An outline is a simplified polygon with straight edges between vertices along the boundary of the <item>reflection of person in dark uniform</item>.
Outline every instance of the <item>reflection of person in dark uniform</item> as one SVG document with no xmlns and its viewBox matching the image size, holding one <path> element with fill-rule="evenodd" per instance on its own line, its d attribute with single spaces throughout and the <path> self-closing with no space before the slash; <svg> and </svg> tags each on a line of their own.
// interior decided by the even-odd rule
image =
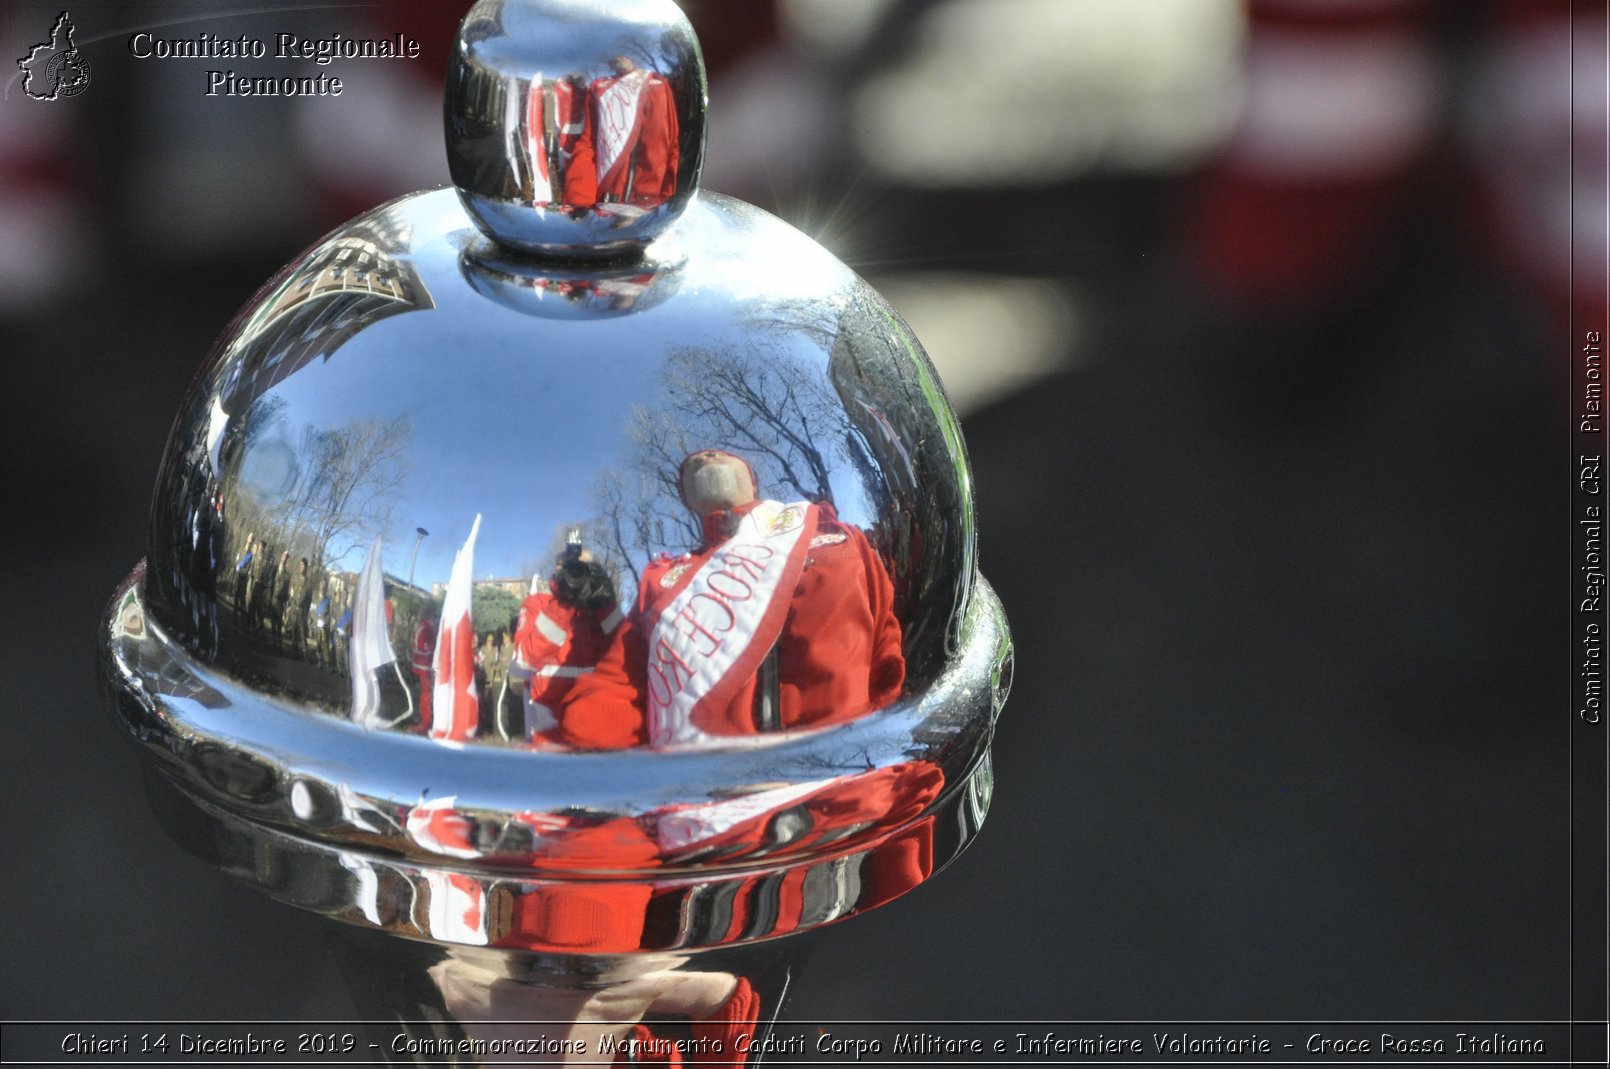
<svg viewBox="0 0 1610 1069">
<path fill-rule="evenodd" d="M 503 627 L 484 633 L 477 654 L 477 660 L 480 673 L 484 681 L 479 684 L 478 691 L 482 707 L 482 733 L 496 735 L 499 731 L 499 708 L 502 696 L 508 690 L 505 684 L 509 665 L 509 649 Z"/>
<path fill-rule="evenodd" d="M 235 567 L 234 606 L 238 622 L 244 625 L 248 615 L 252 568 L 258 546 L 249 532 L 244 543 L 245 548 Z"/>
<path fill-rule="evenodd" d="M 533 593 L 522 604 L 515 633 L 513 658 L 509 667 L 509 679 L 525 682 L 524 737 L 539 744 L 552 741 L 557 710 L 577 680 L 591 672 L 621 620 L 613 583 L 607 571 L 584 550 L 578 529 L 568 532 L 566 546 L 544 590 Z"/>
<path fill-rule="evenodd" d="M 330 614 L 331 607 L 328 592 L 328 579 L 321 579 L 315 592 L 309 598 L 309 621 L 310 643 L 313 663 L 323 666 L 327 663 L 325 658 L 326 644 L 326 634 L 332 622 Z"/>
<path fill-rule="evenodd" d="M 290 653 L 300 659 L 306 659 L 307 628 L 309 604 L 309 564 L 306 557 L 301 557 L 298 561 L 289 589 L 289 615 L 287 633 L 287 643 Z"/>
<path fill-rule="evenodd" d="M 656 72 L 640 69 L 624 54 L 610 61 L 615 75 L 595 80 L 589 87 L 582 133 L 575 141 L 574 152 L 565 174 L 565 203 L 579 208 L 610 201 L 652 206 L 665 202 L 676 192 L 680 128 L 670 84 Z"/>
<path fill-rule="evenodd" d="M 341 594 L 331 600 L 330 613 L 331 623 L 327 631 L 329 662 L 331 668 L 337 671 L 346 671 L 347 636 L 347 629 L 350 625 L 351 615 L 346 594 Z"/>
<path fill-rule="evenodd" d="M 290 563 L 289 550 L 281 552 L 277 567 L 277 576 L 272 607 L 270 611 L 270 621 L 276 646 L 282 645 L 284 640 L 285 626 L 289 613 L 293 587 L 293 575 Z"/>
<path fill-rule="evenodd" d="M 251 627 L 260 634 L 266 634 L 272 613 L 278 569 L 270 548 L 260 542 L 258 546 L 257 558 L 260 563 L 260 568 L 252 584 L 249 614 Z"/>
<path fill-rule="evenodd" d="M 348 633 L 351 621 L 351 612 L 343 598 L 340 609 L 340 614 L 331 630 L 331 664 L 338 671 L 345 671 Z"/>
<path fill-rule="evenodd" d="M 435 652 L 437 632 L 437 623 L 433 609 L 422 616 L 416 629 L 412 644 L 411 661 L 412 670 L 420 689 L 419 708 L 422 724 L 429 726 L 432 722 L 432 699 L 434 687 L 434 675 L 433 660 Z"/>
<path fill-rule="evenodd" d="M 884 564 L 861 531 L 839 521 L 831 504 L 761 500 L 751 466 L 733 454 L 708 449 L 688 456 L 679 475 L 684 502 L 703 521 L 704 543 L 696 552 L 652 562 L 644 569 L 635 610 L 591 675 L 579 679 L 561 711 L 559 739 L 577 747 L 697 745 L 728 736 L 829 725 L 878 709 L 898 697 L 905 679 L 900 626 L 892 611 L 893 589 Z"/>
</svg>

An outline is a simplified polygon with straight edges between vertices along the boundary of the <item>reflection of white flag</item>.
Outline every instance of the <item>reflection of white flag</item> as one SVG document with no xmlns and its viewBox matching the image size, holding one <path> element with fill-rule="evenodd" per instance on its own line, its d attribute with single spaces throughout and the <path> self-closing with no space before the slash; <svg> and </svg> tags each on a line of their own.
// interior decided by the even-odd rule
<svg viewBox="0 0 1610 1069">
<path fill-rule="evenodd" d="M 337 784 L 336 790 L 342 818 L 358 828 L 382 834 L 397 827 L 395 820 L 366 799 L 359 795 L 344 782 Z"/>
<path fill-rule="evenodd" d="M 207 452 L 211 468 L 216 477 L 221 477 L 222 467 L 220 455 L 223 438 L 228 426 L 229 415 L 222 407 L 216 395 L 211 402 L 207 435 Z"/>
<path fill-rule="evenodd" d="M 830 784 L 832 780 L 819 780 L 791 786 L 758 792 L 719 802 L 697 804 L 659 816 L 657 823 L 657 840 L 663 850 L 680 850 L 715 837 L 748 820 L 782 811 L 800 799 Z"/>
<path fill-rule="evenodd" d="M 545 140 L 546 128 L 546 103 L 540 70 L 531 79 L 528 92 L 526 121 L 525 125 L 527 156 L 530 166 L 532 190 L 532 200 L 535 205 L 545 205 L 553 200 L 552 184 L 549 174 Z"/>
<path fill-rule="evenodd" d="M 341 866 L 354 875 L 357 886 L 354 901 L 367 920 L 379 927 L 382 923 L 378 907 L 379 882 L 377 872 L 367 861 L 346 851 L 338 853 L 338 860 Z"/>
<path fill-rule="evenodd" d="M 349 669 L 352 687 L 351 719 L 360 726 L 371 727 L 380 725 L 379 692 L 375 671 L 394 660 L 385 617 L 384 582 L 381 567 L 381 539 L 377 536 L 372 543 L 365 566 L 358 580 L 352 611 L 349 654 Z"/>
<path fill-rule="evenodd" d="M 443 603 L 434 659 L 434 679 L 432 721 L 428 728 L 431 738 L 458 741 L 468 740 L 476 734 L 479 716 L 479 702 L 474 678 L 476 647 L 471 616 L 473 553 L 481 516 L 477 514 L 468 538 L 455 557 Z"/>
</svg>

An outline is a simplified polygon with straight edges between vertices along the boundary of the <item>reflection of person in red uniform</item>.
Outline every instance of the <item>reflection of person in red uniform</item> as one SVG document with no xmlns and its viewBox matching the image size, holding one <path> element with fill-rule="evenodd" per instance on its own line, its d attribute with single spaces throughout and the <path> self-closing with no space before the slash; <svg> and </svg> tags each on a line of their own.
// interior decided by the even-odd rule
<svg viewBox="0 0 1610 1069">
<path fill-rule="evenodd" d="M 622 618 L 609 574 L 585 552 L 577 529 L 568 534 L 566 547 L 545 590 L 532 594 L 522 603 L 515 635 L 515 653 L 509 669 L 510 678 L 528 680 L 525 701 L 525 737 L 539 743 L 549 740 L 557 722 L 555 714 L 576 680 L 592 672 Z"/>
<path fill-rule="evenodd" d="M 641 870 L 714 862 L 734 864 L 791 853 L 820 852 L 810 863 L 789 867 L 780 881 L 768 871 L 722 887 L 720 910 L 688 908 L 685 888 L 670 884 L 658 888 L 648 880 L 559 881 L 539 884 L 511 894 L 490 933 L 491 946 L 514 949 L 612 954 L 772 936 L 829 921 L 887 902 L 923 882 L 934 870 L 932 807 L 945 787 L 943 773 L 929 761 L 914 761 L 818 781 L 771 787 L 716 801 L 674 806 L 642 816 L 595 817 L 587 815 L 523 814 L 518 817 L 542 842 L 543 865 L 564 870 Z M 835 876 L 836 889 L 819 882 L 843 858 L 854 868 Z M 432 828 L 452 826 L 440 818 Z"/>
<path fill-rule="evenodd" d="M 411 667 L 420 687 L 419 710 L 423 725 L 429 725 L 432 721 L 432 695 L 434 688 L 433 658 L 435 653 L 437 628 L 433 615 L 427 614 L 420 619 L 413 641 L 411 656 Z"/>
<path fill-rule="evenodd" d="M 708 449 L 688 456 L 679 475 L 684 502 L 703 521 L 704 543 L 696 552 L 652 562 L 643 571 L 635 609 L 592 674 L 577 682 L 560 712 L 559 739 L 579 748 L 700 745 L 731 736 L 839 723 L 885 705 L 897 698 L 905 679 L 900 627 L 892 611 L 893 588 L 884 565 L 861 531 L 839 521 L 831 505 L 760 500 L 752 469 L 739 456 Z"/>
<path fill-rule="evenodd" d="M 582 76 L 574 74 L 544 85 L 539 78 L 532 80 L 527 91 L 522 137 L 527 172 L 523 192 L 527 199 L 538 204 L 565 203 L 563 183 L 578 140 L 584 132 L 587 88 Z"/>
<path fill-rule="evenodd" d="M 588 106 L 584 109 L 583 131 L 574 144 L 574 153 L 565 172 L 564 203 L 576 207 L 589 207 L 605 200 L 651 206 L 665 202 L 676 191 L 680 132 L 673 93 L 667 80 L 653 71 L 639 69 L 629 57 L 617 56 L 610 62 L 615 76 L 595 80 L 588 89 Z"/>
<path fill-rule="evenodd" d="M 552 104 L 550 133 L 554 166 L 551 172 L 561 182 L 567 173 L 575 153 L 577 144 L 585 130 L 586 105 L 588 99 L 586 83 L 581 75 L 573 74 L 564 79 L 556 80 L 549 88 Z M 556 189 L 557 200 L 565 202 L 564 189 Z"/>
</svg>

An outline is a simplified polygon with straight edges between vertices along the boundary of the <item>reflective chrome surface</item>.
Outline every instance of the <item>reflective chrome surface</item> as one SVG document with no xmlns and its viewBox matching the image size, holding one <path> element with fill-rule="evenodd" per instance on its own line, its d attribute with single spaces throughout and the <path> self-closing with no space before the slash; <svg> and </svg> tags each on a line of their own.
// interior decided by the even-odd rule
<svg viewBox="0 0 1610 1069">
<path fill-rule="evenodd" d="M 572 3 L 480 3 L 465 20 L 447 100 L 457 188 L 399 198 L 328 235 L 270 280 L 222 335 L 182 407 L 158 478 L 148 555 L 115 598 L 102 636 L 103 672 L 121 723 L 145 745 L 152 798 L 175 836 L 209 861 L 277 898 L 369 930 L 444 947 L 480 948 L 585 974 L 613 955 L 689 954 L 802 932 L 884 903 L 921 882 L 962 849 L 982 821 L 991 794 L 990 733 L 1011 681 L 1011 645 L 998 601 L 975 572 L 970 476 L 957 422 L 926 355 L 903 321 L 862 280 L 800 233 L 746 204 L 694 191 L 703 118 L 697 45 L 670 5 L 623 3 L 607 17 Z M 635 73 L 636 100 L 664 90 L 676 104 L 681 146 L 673 169 L 634 163 L 621 199 L 565 200 L 564 184 L 532 194 L 534 140 L 486 135 L 494 118 L 539 115 L 559 74 L 580 74 L 595 104 Z M 454 950 L 427 969 L 438 1003 L 478 1005 L 496 983 L 477 972 L 518 966 Z M 616 970 L 729 1000 L 738 988 L 689 980 L 679 960 L 638 958 Z M 598 64 L 623 55 L 640 61 L 607 77 Z"/>
<path fill-rule="evenodd" d="M 272 702 L 190 663 L 143 614 L 138 572 L 112 605 L 106 671 L 123 720 L 149 748 L 154 799 L 176 837 L 197 853 L 275 897 L 362 926 L 433 941 L 531 950 L 612 953 L 644 949 L 685 949 L 752 941 L 820 926 L 887 901 L 912 888 L 961 850 L 981 824 L 991 795 L 988 737 L 1010 684 L 1010 647 L 998 603 L 981 583 L 964 624 L 964 650 L 927 693 L 833 730 L 784 734 L 759 747 L 589 754 L 443 746 L 428 739 L 366 729 Z M 432 893 L 466 895 L 486 909 L 470 927 L 425 909 Z M 591 905 L 579 931 L 554 898 Z M 757 895 L 752 917 L 732 913 Z"/>
<path fill-rule="evenodd" d="M 666 229 L 688 204 L 696 188 L 705 138 L 705 76 L 697 43 L 684 16 L 670 0 L 635 0 L 604 6 L 582 0 L 480 0 L 465 18 L 448 71 L 446 118 L 449 171 L 471 216 L 503 245 L 550 254 L 595 257 L 637 250 Z"/>
<path fill-rule="evenodd" d="M 651 740 L 650 706 L 667 664 L 680 672 L 732 626 L 730 609 L 749 584 L 814 582 L 819 592 L 794 599 L 780 637 L 753 639 L 737 658 L 755 660 L 776 640 L 777 727 L 835 724 L 930 686 L 952 655 L 973 569 L 970 495 L 959 433 L 930 365 L 900 319 L 861 280 L 796 231 L 742 203 L 707 195 L 638 263 L 589 269 L 519 261 L 470 227 L 450 190 L 407 197 L 356 220 L 300 257 L 265 288 L 222 341 L 179 418 L 159 479 L 145 592 L 152 623 L 211 672 L 275 701 L 377 730 L 481 746 L 604 749 L 640 744 L 707 745 L 761 729 L 761 696 L 735 695 L 714 719 Z M 776 519 L 794 502 L 803 524 L 781 537 L 736 534 L 713 543 L 684 501 L 678 473 L 685 456 L 706 447 L 740 457 L 754 473 L 744 490 Z M 454 564 L 465 547 L 469 633 L 459 637 L 457 698 L 442 697 L 452 671 L 439 663 Z M 570 531 L 600 591 L 592 610 L 564 605 L 557 587 Z M 618 631 L 643 647 L 681 646 L 656 658 L 602 658 Z M 731 556 L 738 545 L 762 543 L 769 570 Z M 691 596 L 693 612 L 672 626 L 652 621 Z M 698 597 L 709 582 L 728 594 Z"/>
</svg>

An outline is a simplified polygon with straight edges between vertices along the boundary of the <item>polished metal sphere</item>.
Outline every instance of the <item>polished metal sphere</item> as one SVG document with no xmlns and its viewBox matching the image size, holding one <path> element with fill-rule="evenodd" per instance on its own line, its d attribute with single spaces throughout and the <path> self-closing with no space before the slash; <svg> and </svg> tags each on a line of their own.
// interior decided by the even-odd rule
<svg viewBox="0 0 1610 1069">
<path fill-rule="evenodd" d="M 798 231 L 750 206 L 696 190 L 704 85 L 688 27 L 626 3 L 608 24 L 571 3 L 493 0 L 466 16 L 449 89 L 449 139 L 458 189 L 409 195 L 351 221 L 296 258 L 255 296 L 217 343 L 182 408 L 158 478 L 148 557 L 117 596 L 104 633 L 105 670 L 121 721 L 142 741 L 175 832 L 200 853 L 276 896 L 356 924 L 439 942 L 602 953 L 747 942 L 836 920 L 904 892 L 961 849 L 981 821 L 990 793 L 989 737 L 1011 678 L 1010 645 L 998 601 L 975 573 L 971 479 L 958 425 L 933 368 L 902 319 L 861 279 Z M 685 148 L 669 176 L 639 153 L 652 125 L 645 113 L 624 124 L 625 186 L 606 194 L 616 160 L 590 163 L 595 203 L 565 212 L 513 179 L 537 152 L 551 177 L 565 171 L 561 145 L 513 138 L 532 112 L 497 97 L 549 89 L 560 71 L 586 75 L 582 107 L 649 107 L 649 93 L 670 94 Z M 797 908 L 748 925 L 721 924 L 700 905 L 767 879 L 801 880 Z M 473 891 L 503 903 L 469 928 L 407 904 Z M 601 905 L 610 922 L 576 934 L 550 906 L 552 894 Z M 600 64 L 622 54 L 654 59 L 606 77 Z M 665 197 L 651 204 L 630 183 L 654 176 Z M 502 142 L 485 133 L 497 114 L 514 116 Z"/>
<path fill-rule="evenodd" d="M 705 140 L 705 75 L 696 40 L 684 15 L 671 0 L 633 0 L 604 7 L 584 0 L 480 0 L 465 18 L 448 69 L 446 111 L 447 153 L 451 175 L 466 209 L 488 233 L 509 247 L 553 255 L 595 257 L 637 251 L 665 230 L 688 205 L 696 189 Z"/>
</svg>

